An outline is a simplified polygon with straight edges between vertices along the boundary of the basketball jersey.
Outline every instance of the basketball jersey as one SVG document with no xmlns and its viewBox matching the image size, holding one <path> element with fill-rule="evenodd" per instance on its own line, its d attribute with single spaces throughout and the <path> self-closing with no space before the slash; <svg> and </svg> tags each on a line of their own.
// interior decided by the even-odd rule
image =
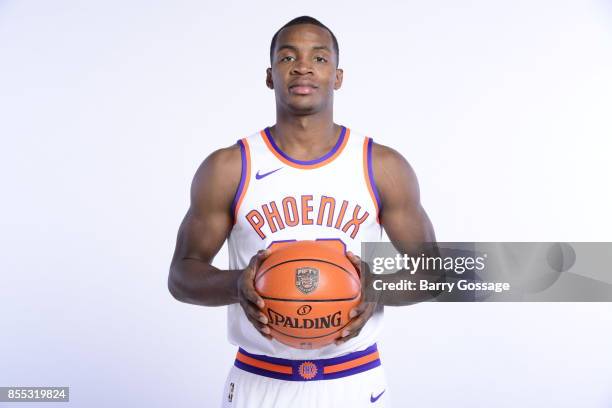
<svg viewBox="0 0 612 408">
<path fill-rule="evenodd" d="M 378 219 L 380 203 L 373 176 L 371 159 L 372 140 L 342 126 L 338 140 L 333 149 L 319 159 L 308 161 L 295 160 L 283 152 L 276 144 L 268 128 L 238 141 L 242 158 L 242 171 L 241 180 L 232 207 L 235 221 L 228 240 L 230 269 L 245 269 L 253 255 L 277 241 L 331 239 L 340 239 L 345 245 L 347 250 L 361 256 L 361 241 L 380 241 L 382 230 Z M 308 350 L 292 348 L 277 341 L 265 339 L 247 318 L 240 304 L 230 304 L 228 308 L 228 335 L 229 341 L 251 353 L 289 359 L 329 358 L 364 349 L 376 342 L 382 323 L 383 306 L 379 305 L 358 336 L 338 346 L 333 344 L 318 349 Z"/>
</svg>

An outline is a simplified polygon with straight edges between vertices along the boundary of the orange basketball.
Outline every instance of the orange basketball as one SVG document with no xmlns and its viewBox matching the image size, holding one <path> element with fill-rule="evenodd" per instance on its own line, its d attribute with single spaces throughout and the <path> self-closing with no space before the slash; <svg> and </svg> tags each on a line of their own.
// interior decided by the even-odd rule
<svg viewBox="0 0 612 408">
<path fill-rule="evenodd" d="M 361 288 L 359 274 L 345 254 L 344 244 L 338 240 L 322 240 L 320 241 L 298 241 L 275 243 L 270 247 L 271 252 L 261 265 L 255 275 L 255 288 L 265 302 L 264 313 L 268 318 L 272 336 L 277 340 L 292 347 L 306 349 L 320 348 L 331 343 L 341 335 L 343 329 L 350 320 L 348 312 L 360 302 Z"/>
</svg>

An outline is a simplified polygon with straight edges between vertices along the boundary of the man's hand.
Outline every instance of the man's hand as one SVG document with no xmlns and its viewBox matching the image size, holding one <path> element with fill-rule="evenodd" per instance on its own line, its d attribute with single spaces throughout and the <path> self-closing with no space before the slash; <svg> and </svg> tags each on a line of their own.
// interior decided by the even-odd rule
<svg viewBox="0 0 612 408">
<path fill-rule="evenodd" d="M 267 325 L 268 319 L 261 310 L 264 306 L 264 301 L 255 290 L 254 283 L 255 273 L 263 261 L 269 254 L 270 250 L 262 250 L 252 257 L 248 266 L 244 269 L 237 282 L 239 302 L 243 309 L 248 319 L 259 332 L 266 338 L 271 340 L 270 329 Z"/>
<path fill-rule="evenodd" d="M 341 334 L 341 338 L 335 341 L 335 345 L 339 345 L 359 335 L 362 328 L 373 314 L 378 303 L 378 299 L 375 292 L 367 290 L 370 280 L 371 273 L 367 264 L 363 264 L 364 268 L 362 271 L 362 263 L 360 258 L 349 251 L 347 255 L 348 258 L 358 271 L 360 276 L 362 289 L 361 296 L 361 303 L 349 312 L 350 321 Z"/>
</svg>

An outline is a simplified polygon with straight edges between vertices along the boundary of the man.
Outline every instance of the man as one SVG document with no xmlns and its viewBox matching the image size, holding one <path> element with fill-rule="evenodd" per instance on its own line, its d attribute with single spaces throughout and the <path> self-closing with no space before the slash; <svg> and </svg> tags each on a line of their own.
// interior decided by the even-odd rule
<svg viewBox="0 0 612 408">
<path fill-rule="evenodd" d="M 329 29 L 312 17 L 299 17 L 289 22 L 274 35 L 270 51 L 271 67 L 267 69 L 266 83 L 276 96 L 276 124 L 240 141 L 235 145 L 212 153 L 196 172 L 191 189 L 191 205 L 180 227 L 169 277 L 169 290 L 179 301 L 208 306 L 228 305 L 229 340 L 241 347 L 224 389 L 223 404 L 228 407 L 365 407 L 384 406 L 388 394 L 375 343 L 381 324 L 383 305 L 408 304 L 422 299 L 408 299 L 371 290 L 367 268 L 363 272 L 364 300 L 350 315 L 352 320 L 335 343 L 316 350 L 293 349 L 272 339 L 266 316 L 261 312 L 264 302 L 254 290 L 253 279 L 257 267 L 268 254 L 271 242 L 292 239 L 340 239 L 346 244 L 348 258 L 360 269 L 360 241 L 378 241 L 384 228 L 396 248 L 406 252 L 413 251 L 416 243 L 435 241 L 433 228 L 420 203 L 418 184 L 413 170 L 400 154 L 333 122 L 333 94 L 342 86 L 343 70 L 338 68 L 339 52 L 337 40 Z M 231 270 L 219 270 L 210 263 L 227 238 L 229 247 Z M 305 363 L 318 375 L 305 376 L 301 370 Z"/>
</svg>

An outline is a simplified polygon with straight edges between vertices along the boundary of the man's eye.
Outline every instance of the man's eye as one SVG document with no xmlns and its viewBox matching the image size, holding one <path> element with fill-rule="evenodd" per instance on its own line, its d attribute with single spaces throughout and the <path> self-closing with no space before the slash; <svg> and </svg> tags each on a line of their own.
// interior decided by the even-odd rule
<svg viewBox="0 0 612 408">
<path fill-rule="evenodd" d="M 327 62 L 327 59 L 323 57 L 322 57 L 318 56 L 320 57 L 315 57 L 315 61 L 318 62 Z"/>
<path fill-rule="evenodd" d="M 286 62 L 295 60 L 295 57 L 291 56 L 284 56 L 286 57 L 282 57 L 280 61 L 282 62 Z"/>
</svg>

